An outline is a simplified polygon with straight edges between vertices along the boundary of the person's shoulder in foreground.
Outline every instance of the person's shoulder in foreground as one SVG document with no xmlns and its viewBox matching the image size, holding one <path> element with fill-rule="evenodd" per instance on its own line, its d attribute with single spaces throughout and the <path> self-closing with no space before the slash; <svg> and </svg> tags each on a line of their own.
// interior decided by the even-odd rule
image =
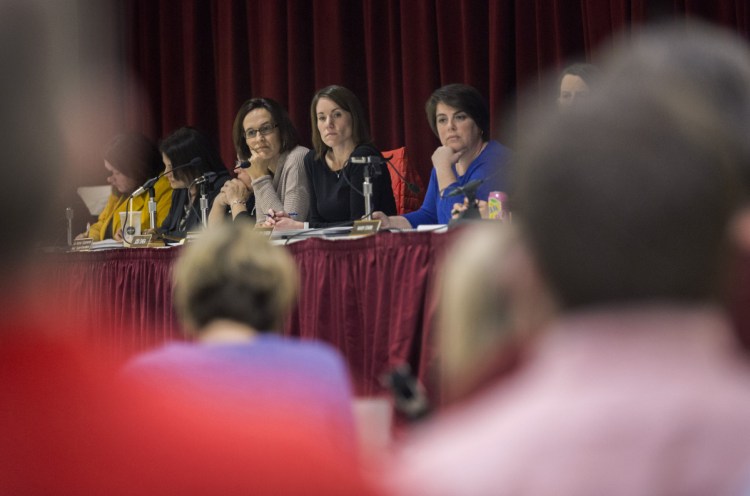
<svg viewBox="0 0 750 496">
<path fill-rule="evenodd" d="M 462 405 L 415 431 L 389 462 L 383 479 L 394 494 L 651 494 L 660 487 L 673 494 L 733 494 L 750 480 L 750 433 L 743 427 L 750 412 L 750 369 L 744 357 L 736 353 L 730 328 L 718 313 L 703 309 L 688 311 L 664 308 L 643 312 L 583 314 L 562 321 L 543 336 L 535 352 L 518 375 L 494 386 L 472 401 Z"/>
<path fill-rule="evenodd" d="M 272 404 L 259 405 L 254 411 L 235 412 L 206 403 L 198 404 L 170 391 L 153 392 L 135 385 L 114 381 L 115 365 L 88 345 L 57 340 L 36 331 L 32 336 L 15 334 L 2 339 L 0 377 L 0 420 L 4 434 L 0 439 L 0 491 L 4 494 L 49 494 L 61 491 L 91 495 L 120 493 L 141 494 L 372 494 L 362 481 L 354 458 L 342 456 L 329 442 L 328 434 L 298 415 L 292 415 Z"/>
</svg>

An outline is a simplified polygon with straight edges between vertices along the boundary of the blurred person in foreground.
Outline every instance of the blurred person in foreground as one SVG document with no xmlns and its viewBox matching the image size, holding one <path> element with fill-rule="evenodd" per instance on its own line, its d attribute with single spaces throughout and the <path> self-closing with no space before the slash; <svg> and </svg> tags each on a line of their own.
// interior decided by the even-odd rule
<svg viewBox="0 0 750 496">
<path fill-rule="evenodd" d="M 526 348 L 543 325 L 551 320 L 555 311 L 551 297 L 547 294 L 527 252 L 520 245 L 516 231 L 511 224 L 477 224 L 464 233 L 445 258 L 440 273 L 440 301 L 438 313 L 438 342 L 441 395 L 444 404 L 456 403 L 471 396 L 516 370 L 522 361 Z"/>
<path fill-rule="evenodd" d="M 668 53 L 672 45 L 689 36 L 710 48 L 680 61 L 703 67 L 723 67 L 726 80 L 712 73 L 698 85 L 683 77 L 691 71 L 667 70 L 647 76 L 610 78 L 589 100 L 563 113 L 549 113 L 533 118 L 520 146 L 515 195 L 515 216 L 525 244 L 559 310 L 557 318 L 540 333 L 521 371 L 414 436 L 396 458 L 391 483 L 398 494 L 706 494 L 719 495 L 740 494 L 750 479 L 750 432 L 745 428 L 750 411 L 750 365 L 719 303 L 736 223 L 746 221 L 747 184 L 742 181 L 747 155 L 744 143 L 750 121 L 728 117 L 715 96 L 737 88 L 737 106 L 747 103 L 749 56 L 743 41 L 722 33 L 696 28 L 654 36 L 646 53 Z M 698 90 L 711 80 L 713 97 Z"/>
<path fill-rule="evenodd" d="M 129 363 L 124 372 L 126 378 L 159 390 L 182 391 L 198 404 L 218 401 L 234 405 L 239 410 L 252 411 L 265 404 L 279 404 L 330 434 L 330 439 L 354 453 L 356 438 L 353 416 L 351 388 L 345 363 L 335 350 L 321 342 L 286 339 L 277 334 L 296 298 L 298 282 L 293 258 L 282 248 L 274 246 L 254 232 L 251 225 L 243 223 L 229 223 L 218 226 L 186 249 L 174 269 L 175 305 L 187 333 L 195 337 L 198 343 L 176 342 L 137 357 Z"/>
<path fill-rule="evenodd" d="M 42 261 L 28 246 L 44 230 L 50 218 L 46 201 L 27 201 L 50 197 L 69 164 L 61 150 L 66 150 L 60 125 L 69 121 L 58 113 L 60 72 L 54 72 L 53 23 L 61 22 L 45 1 L 0 1 L 0 65 L 11 69 L 0 80 L 0 131 L 5 140 L 5 163 L 14 164 L 14 175 L 23 186 L 0 197 L 2 231 L 7 238 L 0 248 L 0 296 L 4 304 L 0 317 L 0 494 L 246 494 L 366 494 L 353 462 L 328 447 L 327 436 L 297 416 L 293 419 L 270 403 L 255 412 L 232 413 L 232 409 L 195 405 L 170 392 L 157 395 L 115 382 L 116 366 L 101 351 L 75 338 L 77 319 L 57 306 L 45 283 L 33 286 L 27 278 Z M 66 60 L 66 69 L 77 69 Z"/>
<path fill-rule="evenodd" d="M 637 38 L 628 52 L 619 55 L 608 71 L 608 77 L 618 79 L 637 78 L 645 82 L 652 79 L 670 79 L 675 88 L 698 92 L 722 113 L 730 128 L 728 132 L 735 133 L 747 156 L 744 162 L 742 182 L 750 189 L 750 142 L 747 124 L 750 119 L 750 70 L 747 63 L 747 48 L 737 42 L 729 32 L 713 32 L 711 36 L 684 36 L 681 26 L 673 26 L 667 31 L 650 31 Z M 738 216 L 733 223 L 733 241 L 739 253 L 739 260 L 731 275 L 731 287 L 728 305 L 739 336 L 746 349 L 750 349 L 750 248 L 750 215 Z M 750 208 L 750 197 L 744 203 L 744 209 Z"/>
<path fill-rule="evenodd" d="M 89 227 L 87 232 L 80 234 L 77 238 L 91 237 L 96 241 L 107 239 L 122 240 L 120 212 L 128 211 L 130 195 L 147 180 L 159 174 L 163 166 L 160 154 L 156 146 L 141 134 L 123 134 L 115 137 L 108 145 L 104 155 L 104 165 L 109 174 L 107 181 L 113 188 L 106 206 L 99 216 L 98 221 Z M 156 205 L 156 226 L 161 225 L 170 209 L 172 190 L 167 177 L 162 177 L 153 185 Z M 150 226 L 150 216 L 148 208 L 148 193 L 143 193 L 133 199 L 131 210 L 141 212 L 141 229 L 145 232 Z"/>
<path fill-rule="evenodd" d="M 238 160 L 235 169 L 237 178 L 225 183 L 217 197 L 208 224 L 213 225 L 223 221 L 228 211 L 233 219 L 255 216 L 258 223 L 264 222 L 269 211 L 294 213 L 297 220 L 306 222 L 309 208 L 309 186 L 303 163 L 304 158 L 309 149 L 299 145 L 298 134 L 285 109 L 275 100 L 268 98 L 253 98 L 243 103 L 237 113 L 233 126 L 233 137 Z M 253 204 L 255 208 L 248 208 L 248 201 Z"/>
<path fill-rule="evenodd" d="M 426 103 L 425 108 L 429 125 L 442 144 L 432 154 L 433 167 L 424 202 L 419 210 L 400 216 L 390 216 L 383 212 L 373 212 L 373 219 L 381 220 L 381 229 L 407 229 L 426 224 L 446 224 L 450 221 L 454 204 L 462 201 L 464 194 L 450 195 L 473 181 L 482 181 L 476 190 L 476 198 L 486 201 L 490 191 L 507 191 L 507 179 L 511 152 L 498 142 L 490 139 L 490 122 L 488 106 L 479 92 L 473 87 L 462 84 L 450 84 L 435 90 Z"/>
</svg>

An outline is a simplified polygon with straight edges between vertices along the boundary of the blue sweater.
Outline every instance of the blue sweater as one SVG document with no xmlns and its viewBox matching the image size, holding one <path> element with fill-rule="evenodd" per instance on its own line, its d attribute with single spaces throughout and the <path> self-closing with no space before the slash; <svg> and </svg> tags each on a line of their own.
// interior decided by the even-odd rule
<svg viewBox="0 0 750 496">
<path fill-rule="evenodd" d="M 321 342 L 286 339 L 272 333 L 262 333 L 249 343 L 203 344 L 176 342 L 138 356 L 125 367 L 122 374 L 124 379 L 156 389 L 181 393 L 196 401 L 227 407 L 235 411 L 252 410 L 257 405 L 273 405 L 298 413 L 307 423 L 328 433 L 341 444 L 340 448 L 350 454 L 356 451 L 354 443 L 356 436 L 348 371 L 345 362 L 339 353 L 327 344 Z"/>
<path fill-rule="evenodd" d="M 493 140 L 488 142 L 487 146 L 474 160 L 469 166 L 465 174 L 459 177 L 453 164 L 453 172 L 457 177 L 457 181 L 446 187 L 442 198 L 438 189 L 438 183 L 435 169 L 432 170 L 424 202 L 419 210 L 403 215 L 413 227 L 425 224 L 447 224 L 451 219 L 452 204 L 464 202 L 464 195 L 449 197 L 444 196 L 452 190 L 465 185 L 472 180 L 485 179 L 484 183 L 477 189 L 477 198 L 486 201 L 490 192 L 495 191 L 508 192 L 508 175 L 511 152 L 508 148 Z"/>
</svg>

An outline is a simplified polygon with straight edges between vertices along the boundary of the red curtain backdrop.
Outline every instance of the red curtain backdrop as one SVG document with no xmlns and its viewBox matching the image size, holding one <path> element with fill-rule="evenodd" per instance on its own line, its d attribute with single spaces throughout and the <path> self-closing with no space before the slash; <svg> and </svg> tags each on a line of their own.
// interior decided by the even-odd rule
<svg viewBox="0 0 750 496">
<path fill-rule="evenodd" d="M 497 137 L 505 118 L 514 110 L 515 95 L 522 90 L 537 91 L 542 98 L 544 75 L 557 71 L 569 62 L 590 59 L 595 50 L 613 34 L 644 22 L 669 17 L 702 17 L 724 25 L 747 37 L 750 30 L 750 8 L 744 0 L 304 0 L 125 0 L 122 17 L 126 66 L 141 88 L 127 88 L 127 95 L 147 94 L 144 104 L 127 105 L 123 125 L 159 139 L 182 125 L 193 125 L 213 136 L 227 165 L 234 161 L 230 127 L 241 101 L 254 96 L 270 96 L 286 106 L 306 145 L 310 143 L 309 101 L 317 89 L 333 83 L 350 87 L 367 107 L 375 143 L 383 150 L 406 146 L 417 173 L 426 181 L 431 169 L 430 157 L 438 142 L 425 120 L 424 103 L 433 90 L 452 81 L 475 85 L 486 97 L 493 111 L 492 129 Z"/>
</svg>

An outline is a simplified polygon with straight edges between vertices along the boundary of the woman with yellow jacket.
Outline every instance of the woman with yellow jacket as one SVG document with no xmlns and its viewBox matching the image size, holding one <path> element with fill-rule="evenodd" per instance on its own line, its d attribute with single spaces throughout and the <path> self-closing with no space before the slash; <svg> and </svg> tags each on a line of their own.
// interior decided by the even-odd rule
<svg viewBox="0 0 750 496">
<path fill-rule="evenodd" d="M 128 208 L 128 200 L 131 194 L 148 179 L 158 175 L 163 169 L 161 155 L 155 145 L 140 134 L 123 134 L 115 137 L 104 152 L 104 166 L 110 174 L 106 181 L 113 187 L 107 204 L 96 222 L 77 238 L 90 237 L 96 241 L 111 238 L 122 241 L 120 212 L 125 212 Z M 156 206 L 156 227 L 160 226 L 168 214 L 171 204 L 172 190 L 167 177 L 162 177 L 154 185 Z M 150 227 L 148 205 L 149 195 L 145 192 L 132 199 L 132 210 L 141 212 L 142 232 Z"/>
</svg>

